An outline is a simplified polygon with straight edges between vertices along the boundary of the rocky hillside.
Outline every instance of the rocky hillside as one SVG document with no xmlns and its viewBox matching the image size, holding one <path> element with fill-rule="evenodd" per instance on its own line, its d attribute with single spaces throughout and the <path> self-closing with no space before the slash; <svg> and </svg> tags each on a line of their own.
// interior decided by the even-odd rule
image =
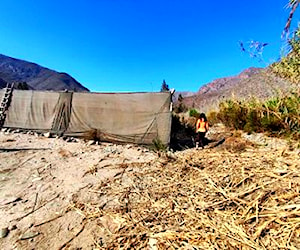
<svg viewBox="0 0 300 250">
<path fill-rule="evenodd" d="M 198 92 L 191 96 L 183 98 L 183 104 L 190 108 L 193 107 L 198 109 L 201 111 L 206 112 L 213 109 L 217 109 L 219 104 L 223 100 L 228 99 L 233 97 L 245 99 L 253 97 L 261 99 L 264 99 L 274 95 L 278 94 L 278 92 L 283 92 L 287 91 L 290 87 L 290 83 L 276 76 L 266 69 L 260 68 L 250 68 L 245 70 L 236 76 L 226 77 L 217 79 L 207 84 L 200 88 Z"/>
<path fill-rule="evenodd" d="M 6 82 L 2 79 L 0 77 L 0 88 L 2 88 L 6 86 Z"/>
<path fill-rule="evenodd" d="M 41 66 L 37 64 L 13 58 L 0 54 L 0 88 L 3 88 L 6 84 L 6 82 L 26 82 L 29 86 L 30 89 L 41 90 L 56 90 L 56 91 L 68 89 L 74 91 L 90 91 L 83 86 L 77 81 L 72 77 L 66 73 L 60 73 Z"/>
</svg>

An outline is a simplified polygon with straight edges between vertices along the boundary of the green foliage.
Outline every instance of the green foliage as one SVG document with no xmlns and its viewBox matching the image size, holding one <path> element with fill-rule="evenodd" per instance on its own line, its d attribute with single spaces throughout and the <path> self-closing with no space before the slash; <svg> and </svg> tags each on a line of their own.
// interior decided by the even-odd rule
<svg viewBox="0 0 300 250">
<path fill-rule="evenodd" d="M 155 151 L 156 152 L 166 152 L 167 150 L 167 146 L 164 144 L 162 142 L 159 138 L 157 138 L 152 141 L 153 143 L 151 149 Z"/>
<path fill-rule="evenodd" d="M 294 34 L 294 37 L 288 41 L 290 47 L 290 51 L 286 56 L 282 57 L 280 61 L 272 64 L 270 67 L 271 71 L 273 72 L 280 77 L 288 80 L 294 83 L 299 84 L 300 82 L 300 25 L 297 30 Z"/>
<path fill-rule="evenodd" d="M 273 98 L 263 103 L 256 101 L 245 102 L 247 101 L 228 100 L 220 104 L 220 109 L 218 113 L 213 115 L 217 117 L 216 118 L 227 126 L 236 129 L 240 129 L 249 132 L 266 132 L 270 134 L 279 136 L 284 135 L 289 135 L 294 137 L 300 139 L 300 116 L 299 112 L 300 108 L 300 92 L 297 93 L 291 93 L 280 98 Z"/>
<path fill-rule="evenodd" d="M 199 111 L 193 108 L 189 110 L 189 116 L 192 117 L 198 118 L 200 114 Z"/>
<path fill-rule="evenodd" d="M 221 103 L 220 106 L 220 111 L 218 115 L 217 114 L 218 119 L 222 122 L 227 126 L 232 127 L 236 129 L 243 129 L 246 123 L 246 117 L 247 111 L 242 103 L 242 102 L 234 100 L 228 100 L 226 101 Z"/>
</svg>

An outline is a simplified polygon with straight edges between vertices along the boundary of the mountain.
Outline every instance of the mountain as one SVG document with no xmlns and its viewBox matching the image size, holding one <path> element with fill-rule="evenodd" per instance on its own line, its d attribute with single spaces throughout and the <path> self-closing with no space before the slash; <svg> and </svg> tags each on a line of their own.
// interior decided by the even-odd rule
<svg viewBox="0 0 300 250">
<path fill-rule="evenodd" d="M 217 79 L 201 87 L 198 92 L 194 93 L 192 96 L 184 97 L 182 103 L 189 108 L 193 107 L 198 109 L 202 112 L 206 112 L 210 110 L 214 110 L 218 109 L 219 103 L 224 100 L 231 98 L 246 99 L 252 98 L 265 99 L 275 95 L 281 92 L 285 92 L 292 86 L 289 82 L 281 78 L 277 77 L 266 68 L 249 68 L 235 76 L 226 77 Z"/>
<path fill-rule="evenodd" d="M 72 77 L 66 73 L 60 73 L 50 69 L 41 66 L 37 64 L 18 59 L 17 59 L 0 54 L 0 88 L 3 88 L 6 84 L 6 82 L 25 82 L 29 85 L 29 89 L 40 90 L 55 90 L 53 91 L 65 90 L 65 89 L 78 92 L 85 92 L 90 91 L 82 85 Z"/>
<path fill-rule="evenodd" d="M 0 89 L 5 87 L 6 86 L 6 82 L 1 78 L 0 79 Z"/>
</svg>

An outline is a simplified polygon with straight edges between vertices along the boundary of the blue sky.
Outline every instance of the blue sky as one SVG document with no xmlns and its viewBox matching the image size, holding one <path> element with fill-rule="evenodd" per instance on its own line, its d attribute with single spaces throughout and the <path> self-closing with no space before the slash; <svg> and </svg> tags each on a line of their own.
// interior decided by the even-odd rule
<svg viewBox="0 0 300 250">
<path fill-rule="evenodd" d="M 285 7 L 288 0 L 208 1 L 196 0 L 78 0 L 47 0 L 1 0 L 0 19 L 0 53 L 9 56 L 33 62 L 60 72 L 67 72 L 92 91 L 99 92 L 160 91 L 161 84 L 164 78 L 168 85 L 178 91 L 197 91 L 202 85 L 220 77 L 234 75 L 251 66 L 263 67 L 279 58 L 282 44 L 280 36 L 289 12 Z M 264 62 L 260 62 L 241 52 L 238 42 L 254 40 L 269 43 L 264 50 Z M 299 9 L 295 16 L 293 26 L 299 21 Z"/>
</svg>

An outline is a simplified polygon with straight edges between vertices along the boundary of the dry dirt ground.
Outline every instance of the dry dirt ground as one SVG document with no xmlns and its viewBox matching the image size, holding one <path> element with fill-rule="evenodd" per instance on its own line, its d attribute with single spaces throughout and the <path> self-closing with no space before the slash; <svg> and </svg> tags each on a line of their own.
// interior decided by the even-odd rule
<svg viewBox="0 0 300 250">
<path fill-rule="evenodd" d="M 8 227 L 10 231 L 7 237 L 0 240 L 0 249 L 58 249 L 81 229 L 83 217 L 75 211 L 69 211 L 69 205 L 77 199 L 77 194 L 81 189 L 90 192 L 99 184 L 121 174 L 124 170 L 123 164 L 134 166 L 141 163 L 150 162 L 157 158 L 156 154 L 144 148 L 127 145 L 117 145 L 106 143 L 99 145 L 89 145 L 83 141 L 75 142 L 65 142 L 64 140 L 24 134 L 8 134 L 0 133 L 0 228 Z M 79 246 L 86 248 L 94 244 L 92 235 L 97 229 L 87 227 L 82 235 L 87 241 L 78 241 Z"/>
<path fill-rule="evenodd" d="M 300 167 L 299 152 L 284 141 L 267 138 L 260 135 L 225 136 L 226 140 L 220 145 L 211 144 L 203 150 L 188 149 L 172 153 L 160 154 L 143 147 L 131 145 L 117 145 L 109 143 L 100 143 L 100 145 L 91 145 L 81 140 L 74 142 L 67 142 L 59 138 L 48 138 L 41 136 L 18 133 L 0 132 L 0 249 L 87 249 L 142 248 L 161 249 L 143 234 L 137 233 L 136 240 L 139 244 L 144 240 L 146 244 L 136 245 L 129 243 L 135 240 L 133 236 L 129 241 L 123 231 L 116 239 L 116 235 L 125 228 L 124 223 L 128 220 L 134 221 L 138 213 L 130 214 L 133 210 L 139 208 L 129 204 L 129 188 L 141 191 L 144 181 L 142 176 L 147 176 L 147 182 L 157 183 L 155 179 L 146 175 L 151 172 L 157 174 L 161 168 L 167 168 L 171 171 L 173 164 L 188 162 L 187 166 L 197 173 L 203 169 L 213 167 L 220 170 L 222 165 L 235 164 L 243 169 L 244 175 L 252 165 L 251 160 L 257 159 L 257 166 L 264 164 L 271 167 L 270 162 L 274 162 L 279 155 L 283 157 L 281 163 L 286 166 Z M 157 230 L 157 223 L 146 228 L 146 221 L 144 227 L 145 233 L 150 232 L 152 227 L 154 232 L 166 232 L 167 228 L 161 225 Z M 161 192 L 169 189 L 172 184 L 172 178 L 165 184 L 159 181 L 157 185 Z M 156 209 L 158 200 L 162 199 L 169 204 L 165 194 L 160 198 L 156 198 L 154 203 L 149 202 L 136 204 L 147 204 Z M 211 128 L 210 136 L 222 137 L 222 133 Z M 173 196 L 170 211 L 180 205 Z M 179 170 L 174 168 L 174 178 Z M 119 193 L 117 185 L 123 185 Z M 143 220 L 137 220 L 135 224 L 139 224 Z M 298 180 L 293 185 L 299 186 Z M 178 221 L 177 223 L 182 227 L 182 222 Z M 147 210 L 141 210 L 141 215 Z M 293 244 L 291 238 L 288 244 Z M 171 214 L 165 218 L 172 218 Z M 195 169 L 196 165 L 202 168 Z M 195 160 L 197 164 L 191 164 Z"/>
</svg>

